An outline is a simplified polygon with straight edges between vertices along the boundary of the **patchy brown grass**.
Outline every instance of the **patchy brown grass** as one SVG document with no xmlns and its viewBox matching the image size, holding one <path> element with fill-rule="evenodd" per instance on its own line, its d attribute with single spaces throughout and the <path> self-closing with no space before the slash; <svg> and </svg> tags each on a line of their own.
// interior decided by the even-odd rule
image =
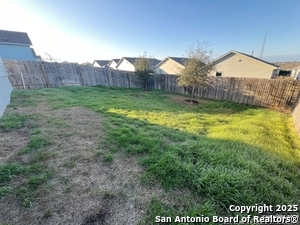
<svg viewBox="0 0 300 225">
<path fill-rule="evenodd" d="M 276 62 L 275 64 L 280 66 L 283 70 L 288 70 L 296 68 L 299 68 L 300 66 L 300 62 Z"/>
<path fill-rule="evenodd" d="M 164 193 L 160 187 L 148 188 L 140 184 L 140 177 L 143 172 L 134 157 L 125 157 L 120 153 L 114 153 L 112 161 L 108 162 L 102 159 L 109 152 L 101 143 L 105 137 L 105 133 L 102 123 L 104 119 L 101 115 L 84 108 L 78 107 L 67 109 L 52 110 L 43 103 L 35 107 L 28 107 L 8 108 L 6 113 L 13 113 L 24 114 L 38 117 L 36 126 L 51 142 L 48 152 L 50 152 L 44 163 L 54 171 L 54 176 L 36 190 L 31 208 L 25 208 L 14 195 L 9 195 L 0 200 L 0 223 L 23 224 L 81 224 L 85 225 L 92 224 L 136 224 L 143 218 L 146 208 L 152 197 L 159 197 Z M 0 164 L 4 164 L 9 161 L 17 161 L 26 162 L 30 160 L 23 155 L 18 154 L 28 143 L 28 139 L 34 128 L 26 126 L 20 129 L 0 134 Z M 18 185 L 19 180 L 13 184 Z"/>
</svg>

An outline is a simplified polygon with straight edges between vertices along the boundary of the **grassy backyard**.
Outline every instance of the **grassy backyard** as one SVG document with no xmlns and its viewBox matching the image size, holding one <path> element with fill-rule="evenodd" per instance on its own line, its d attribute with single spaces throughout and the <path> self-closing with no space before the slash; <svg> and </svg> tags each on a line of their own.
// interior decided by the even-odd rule
<svg viewBox="0 0 300 225">
<path fill-rule="evenodd" d="M 155 224 L 155 216 L 171 217 L 180 216 L 232 216 L 237 214 L 229 211 L 229 205 L 300 205 L 300 139 L 293 126 L 291 116 L 271 110 L 219 101 L 199 100 L 199 105 L 192 105 L 184 102 L 185 97 L 155 90 L 146 92 L 136 89 L 129 89 L 98 87 L 64 87 L 60 88 L 33 90 L 15 90 L 12 94 L 12 100 L 5 114 L 0 120 L 0 207 L 4 206 L 11 210 L 18 208 L 16 213 L 5 211 L 0 216 L 0 224 L 20 224 L 13 216 L 22 212 L 20 220 L 25 218 L 30 224 L 50 224 L 60 219 L 66 224 L 129 224 L 126 213 L 137 213 L 136 217 L 131 219 L 131 224 Z M 60 215 L 54 202 L 59 202 L 58 198 L 66 198 L 66 204 L 75 206 L 74 216 L 65 216 Z M 93 199 L 98 202 L 86 209 L 76 208 L 71 196 L 77 196 L 78 202 Z M 112 220 L 117 205 L 130 211 L 124 211 L 119 221 Z M 105 182 L 99 173 L 100 169 L 107 172 L 107 182 L 111 182 L 111 186 L 100 186 Z M 78 189 L 80 182 L 92 182 L 89 189 Z M 121 171 L 128 167 L 130 179 Z M 154 193 L 142 200 L 141 196 L 148 192 Z M 1 149 L 6 149 L 4 154 Z"/>
</svg>

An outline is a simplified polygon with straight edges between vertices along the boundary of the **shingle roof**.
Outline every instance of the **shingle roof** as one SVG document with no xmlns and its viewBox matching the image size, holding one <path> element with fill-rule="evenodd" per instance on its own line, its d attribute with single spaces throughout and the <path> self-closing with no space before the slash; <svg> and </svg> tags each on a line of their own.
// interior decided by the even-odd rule
<svg viewBox="0 0 300 225">
<path fill-rule="evenodd" d="M 258 58 L 252 56 L 247 54 L 236 51 L 237 52 L 244 55 L 252 58 L 257 60 L 268 64 L 276 67 L 280 67 L 278 65 L 268 62 Z"/>
<path fill-rule="evenodd" d="M 0 30 L 0 42 L 5 43 L 23 44 L 28 45 L 32 45 L 31 41 L 27 33 L 23 32 L 10 31 L 4 30 Z"/>
<path fill-rule="evenodd" d="M 166 58 L 160 61 L 156 66 L 157 67 L 158 67 L 167 60 L 171 59 L 184 66 L 185 66 L 185 62 L 190 58 L 176 57 L 166 57 Z"/>
<path fill-rule="evenodd" d="M 135 57 L 123 57 L 123 59 L 125 59 L 131 63 L 132 64 L 136 63 L 134 62 L 139 58 Z"/>
<path fill-rule="evenodd" d="M 169 58 L 184 66 L 186 61 L 190 58 L 176 57 L 167 57 Z"/>
<path fill-rule="evenodd" d="M 233 50 L 230 51 L 216 59 L 214 62 L 216 62 L 223 58 L 224 57 L 232 53 L 238 54 L 236 53 L 244 55 L 251 58 L 255 60 L 257 60 L 264 63 L 268 64 L 275 67 L 279 67 L 278 65 L 271 63 L 255 57 L 244 53 Z"/>
<path fill-rule="evenodd" d="M 94 60 L 101 66 L 106 66 L 110 61 L 111 60 Z"/>
<path fill-rule="evenodd" d="M 120 59 L 113 59 L 110 61 L 113 61 L 117 63 L 118 63 Z"/>
<path fill-rule="evenodd" d="M 155 67 L 160 61 L 160 60 L 154 58 L 150 58 L 149 61 L 151 67 Z M 140 59 L 137 57 L 123 57 L 123 59 L 125 59 L 131 63 L 132 64 L 134 64 L 137 59 Z M 120 59 L 119 64 L 121 61 Z"/>
<path fill-rule="evenodd" d="M 108 64 L 109 68 L 114 61 L 117 65 L 118 63 L 120 60 L 121 59 L 111 59 L 109 63 L 108 62 L 107 66 Z"/>
</svg>

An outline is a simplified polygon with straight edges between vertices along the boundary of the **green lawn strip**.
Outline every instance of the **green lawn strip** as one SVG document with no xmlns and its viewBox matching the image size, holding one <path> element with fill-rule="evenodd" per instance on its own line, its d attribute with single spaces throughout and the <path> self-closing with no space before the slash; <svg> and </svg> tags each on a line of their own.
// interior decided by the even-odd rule
<svg viewBox="0 0 300 225">
<path fill-rule="evenodd" d="M 210 215 L 229 214 L 228 206 L 232 204 L 241 205 L 270 204 L 300 204 L 300 178 L 299 174 L 300 162 L 300 140 L 292 125 L 291 117 L 275 111 L 220 101 L 203 101 L 197 106 L 193 106 L 171 100 L 172 95 L 159 91 L 143 92 L 137 89 L 129 89 L 98 87 L 65 87 L 63 88 L 35 90 L 36 96 L 43 95 L 51 102 L 54 108 L 66 108 L 76 106 L 83 106 L 105 115 L 107 119 L 106 124 L 107 139 L 108 147 L 139 156 L 139 162 L 145 169 L 143 180 L 147 182 L 160 182 L 166 190 L 181 188 L 188 188 L 197 198 L 202 199 L 201 204 L 210 204 Z M 169 208 L 174 214 L 179 213 L 183 214 L 192 212 L 201 214 L 201 207 L 196 206 L 200 203 L 196 201 L 189 203 L 188 207 L 179 211 L 173 206 L 167 206 L 161 202 L 154 204 Z M 112 155 L 107 154 L 104 159 L 112 159 Z M 155 215 L 150 213 L 149 217 Z"/>
<path fill-rule="evenodd" d="M 27 117 L 26 115 L 12 114 L 4 114 L 0 119 L 0 131 L 2 130 L 5 132 L 9 132 L 15 129 L 19 129 L 25 126 L 25 124 Z"/>
<path fill-rule="evenodd" d="M 34 195 L 34 191 L 51 177 L 52 173 L 51 171 L 48 171 L 47 166 L 41 163 L 22 164 L 18 163 L 8 163 L 10 164 L 0 165 L 0 198 L 3 198 L 8 195 L 15 195 L 21 202 L 26 207 L 30 206 Z"/>
<path fill-rule="evenodd" d="M 36 107 L 39 102 L 43 102 L 47 97 L 46 95 L 44 98 L 44 95 L 41 91 L 37 97 L 37 93 L 35 91 L 27 90 L 16 90 L 12 92 L 11 97 L 11 103 L 7 106 L 12 108 L 23 107 Z"/>
<path fill-rule="evenodd" d="M 300 180 L 298 164 L 287 161 L 271 153 L 250 145 L 246 145 L 237 141 L 229 141 L 204 137 L 200 137 L 196 141 L 194 135 L 180 131 L 174 131 L 152 125 L 137 126 L 134 130 L 134 120 L 129 124 L 124 123 L 129 118 L 125 118 L 122 126 L 116 127 L 108 133 L 110 140 L 114 140 L 120 149 L 136 154 L 145 154 L 140 160 L 141 165 L 145 167 L 148 174 L 156 177 L 167 190 L 174 188 L 188 188 L 200 197 L 205 196 L 214 202 L 224 210 L 231 204 L 241 205 L 270 204 L 291 204 L 291 202 L 299 201 L 299 196 Z M 152 133 L 150 126 L 154 127 Z"/>
<path fill-rule="evenodd" d="M 27 162 L 18 163 L 17 156 L 13 157 L 5 164 L 0 166 L 0 198 L 4 198 L 9 195 L 9 196 L 16 196 L 25 207 L 30 207 L 35 197 L 35 190 L 45 183 L 52 177 L 53 173 L 52 169 L 48 168 L 47 164 L 44 163 L 54 155 L 50 153 L 47 148 L 51 145 L 51 141 L 38 127 L 30 132 L 29 141 L 26 147 L 19 152 L 18 155 L 19 156 L 26 154 L 30 156 Z M 24 116 L 20 117 L 26 119 L 22 120 L 22 126 L 18 125 L 12 125 L 9 127 L 9 131 L 20 128 L 26 125 L 28 119 L 34 119 L 34 117 Z M 8 124 L 7 120 L 10 116 L 16 114 L 8 114 L 4 116 L 4 124 Z M 18 123 L 20 116 L 17 116 L 15 124 L 19 124 Z"/>
<path fill-rule="evenodd" d="M 138 224 L 140 225 L 149 224 L 153 224 L 155 220 L 156 223 L 179 224 L 192 224 L 194 223 L 187 223 L 188 221 L 183 222 L 185 220 L 191 219 L 186 216 L 193 217 L 198 217 L 198 222 L 194 224 L 214 224 L 210 219 L 214 212 L 214 204 L 208 201 L 204 204 L 195 204 L 190 202 L 183 198 L 180 200 L 184 203 L 180 207 L 174 206 L 173 207 L 167 204 L 162 203 L 160 200 L 153 198 L 148 209 L 147 210 L 145 219 Z M 184 217 L 182 220 L 181 217 Z"/>
</svg>

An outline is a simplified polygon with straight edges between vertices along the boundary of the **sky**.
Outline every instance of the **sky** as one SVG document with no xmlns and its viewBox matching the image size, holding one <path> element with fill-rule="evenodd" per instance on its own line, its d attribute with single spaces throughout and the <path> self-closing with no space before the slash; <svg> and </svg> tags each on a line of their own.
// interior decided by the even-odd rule
<svg viewBox="0 0 300 225">
<path fill-rule="evenodd" d="M 261 55 L 262 47 L 265 39 L 262 59 L 271 62 L 294 61 L 300 62 L 300 0 L 0 0 L 0 29 L 24 32 L 28 33 L 36 53 L 45 58 L 47 53 L 57 60 L 82 63 L 87 62 L 91 63 L 95 60 L 107 60 L 124 57 L 138 57 L 146 52 L 150 56 L 161 60 L 168 56 L 179 57 L 186 56 L 187 49 L 192 45 L 197 46 L 197 42 L 208 42 L 216 58 L 232 50 L 242 52 L 257 57 Z"/>
</svg>

